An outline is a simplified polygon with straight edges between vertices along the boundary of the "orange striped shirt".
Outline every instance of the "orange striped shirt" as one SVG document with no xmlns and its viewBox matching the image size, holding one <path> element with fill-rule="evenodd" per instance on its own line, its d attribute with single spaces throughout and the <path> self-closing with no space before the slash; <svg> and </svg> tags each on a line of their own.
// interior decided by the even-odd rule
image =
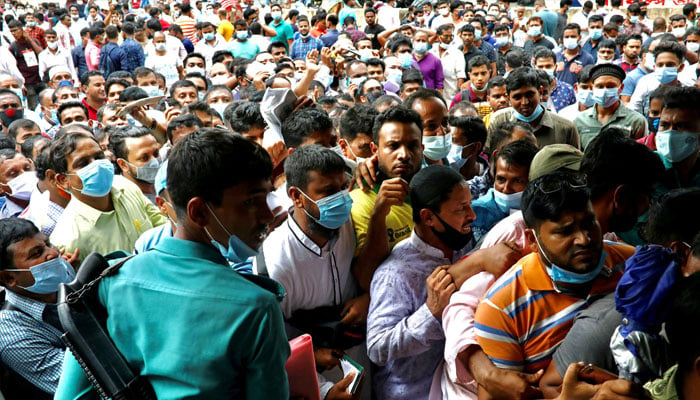
<svg viewBox="0 0 700 400">
<path fill-rule="evenodd" d="M 497 367 L 523 371 L 531 373 L 547 367 L 554 351 L 572 326 L 574 317 L 587 306 L 592 297 L 614 291 L 624 269 L 624 261 L 634 253 L 634 247 L 606 241 L 602 247 L 607 254 L 604 271 L 608 274 L 601 274 L 595 279 L 589 295 L 589 299 L 582 299 L 557 292 L 538 254 L 534 253 L 525 256 L 491 286 L 477 309 L 475 323 L 477 340 L 483 350 Z"/>
<path fill-rule="evenodd" d="M 181 28 L 185 37 L 190 39 L 194 45 L 198 40 L 196 36 L 195 21 L 194 19 L 187 16 L 181 16 L 176 19 L 175 23 Z"/>
</svg>

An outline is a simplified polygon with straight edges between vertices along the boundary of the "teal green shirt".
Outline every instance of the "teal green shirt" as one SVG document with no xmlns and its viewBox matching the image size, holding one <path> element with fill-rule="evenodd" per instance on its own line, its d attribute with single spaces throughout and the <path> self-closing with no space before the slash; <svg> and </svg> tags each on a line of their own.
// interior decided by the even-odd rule
<svg viewBox="0 0 700 400">
<path fill-rule="evenodd" d="M 235 39 L 230 42 L 228 49 L 232 54 L 235 57 L 250 59 L 254 59 L 256 55 L 261 51 L 258 45 L 250 40 L 249 39 L 243 42 L 241 42 Z"/>
<path fill-rule="evenodd" d="M 281 19 L 279 25 L 274 22 L 270 25 L 274 28 L 278 35 L 271 39 L 271 42 L 279 41 L 282 42 L 285 47 L 288 55 L 289 53 L 289 45 L 288 40 L 293 40 L 294 33 L 291 25 L 287 23 L 282 20 Z"/>
<path fill-rule="evenodd" d="M 218 251 L 209 245 L 166 237 L 151 251 L 138 255 L 125 263 L 116 275 L 104 279 L 99 288 L 99 299 L 108 311 L 107 328 L 110 336 L 133 369 L 151 382 L 158 399 L 289 399 L 288 383 L 284 365 L 290 353 L 279 302 L 273 294 L 254 284 L 232 269 Z M 67 355 L 55 399 L 98 399 L 74 358 Z"/>
</svg>

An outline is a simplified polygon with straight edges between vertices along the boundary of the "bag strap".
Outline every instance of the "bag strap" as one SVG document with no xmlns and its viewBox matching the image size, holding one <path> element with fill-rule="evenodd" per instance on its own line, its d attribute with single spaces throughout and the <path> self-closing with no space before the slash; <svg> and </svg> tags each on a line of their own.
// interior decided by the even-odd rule
<svg viewBox="0 0 700 400">
<path fill-rule="evenodd" d="M 116 263 L 103 270 L 96 278 L 91 281 L 86 283 L 79 289 L 73 292 L 69 293 L 66 297 L 66 303 L 71 305 L 81 300 L 83 297 L 92 292 L 95 287 L 103 278 L 115 275 L 124 264 L 129 260 L 135 256 L 133 254 L 132 256 L 126 257 L 120 260 Z"/>
</svg>

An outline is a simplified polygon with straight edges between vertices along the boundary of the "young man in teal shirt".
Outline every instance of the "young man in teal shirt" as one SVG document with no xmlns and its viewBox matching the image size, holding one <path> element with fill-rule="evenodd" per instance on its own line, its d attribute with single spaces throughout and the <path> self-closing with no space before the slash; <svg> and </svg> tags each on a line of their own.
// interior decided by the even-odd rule
<svg viewBox="0 0 700 400">
<path fill-rule="evenodd" d="M 271 5 L 271 15 L 273 19 L 271 26 L 277 32 L 277 36 L 271 38 L 271 42 L 279 41 L 284 44 L 287 54 L 289 54 L 289 50 L 292 43 L 294 34 L 292 26 L 284 21 L 282 18 L 282 9 L 281 5 L 276 3 Z"/>
</svg>

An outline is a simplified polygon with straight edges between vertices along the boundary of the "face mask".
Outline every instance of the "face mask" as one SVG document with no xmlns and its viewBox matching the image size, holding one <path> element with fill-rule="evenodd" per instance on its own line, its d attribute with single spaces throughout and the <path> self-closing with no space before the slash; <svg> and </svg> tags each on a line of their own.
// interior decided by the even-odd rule
<svg viewBox="0 0 700 400">
<path fill-rule="evenodd" d="M 489 31 L 493 30 L 493 29 L 495 25 L 494 23 L 487 23 L 487 28 Z"/>
<path fill-rule="evenodd" d="M 577 48 L 578 46 L 578 40 L 575 38 L 564 38 L 563 41 L 563 46 L 569 50 L 573 50 Z"/>
<path fill-rule="evenodd" d="M 496 45 L 499 47 L 508 45 L 510 42 L 510 40 L 508 36 L 504 36 L 500 37 L 496 37 Z"/>
<path fill-rule="evenodd" d="M 534 235 L 541 254 L 549 265 L 551 266 L 546 268 L 548 274 L 554 282 L 577 284 L 585 284 L 590 282 L 596 278 L 600 273 L 604 265 L 604 262 L 607 256 L 606 252 L 604 250 L 601 252 L 601 256 L 597 265 L 593 270 L 586 273 L 578 273 L 562 268 L 551 262 L 551 261 L 544 251 L 538 240 L 537 235 Z"/>
<path fill-rule="evenodd" d="M 271 15 L 275 21 L 279 21 L 281 18 L 281 12 L 277 11 L 273 11 L 275 12 L 271 12 Z"/>
<path fill-rule="evenodd" d="M 146 92 L 149 97 L 159 96 L 162 95 L 158 86 L 144 86 L 140 88 L 142 89 Z"/>
<path fill-rule="evenodd" d="M 52 50 L 56 50 L 58 46 L 58 42 L 47 42 L 47 44 L 48 48 Z"/>
<path fill-rule="evenodd" d="M 71 14 L 71 18 L 73 21 L 77 21 L 79 19 L 79 15 L 75 15 Z"/>
<path fill-rule="evenodd" d="M 672 163 L 681 162 L 697 152 L 699 144 L 698 134 L 693 132 L 684 132 L 673 130 L 667 130 L 665 131 L 657 132 L 656 137 L 657 148 L 660 154 L 667 160 Z"/>
<path fill-rule="evenodd" d="M 54 109 L 50 111 L 50 113 L 51 115 L 49 120 L 52 125 L 58 125 L 59 123 L 57 115 L 57 110 Z"/>
<path fill-rule="evenodd" d="M 23 118 L 23 109 L 8 109 L 0 112 L 0 119 L 5 127 L 9 127 L 10 124 L 15 121 Z"/>
<path fill-rule="evenodd" d="M 306 39 L 310 37 L 310 33 L 306 33 L 306 34 L 299 33 L 301 38 L 304 39 Z"/>
<path fill-rule="evenodd" d="M 441 49 L 445 50 L 449 49 L 450 46 L 449 43 L 440 43 L 439 45 Z"/>
<path fill-rule="evenodd" d="M 442 16 L 446 16 L 450 14 L 450 12 L 449 8 L 442 8 L 444 9 L 440 9 L 439 11 Z"/>
<path fill-rule="evenodd" d="M 533 26 L 528 29 L 527 34 L 530 37 L 536 37 L 540 35 L 541 33 L 541 28 L 538 26 Z"/>
<path fill-rule="evenodd" d="M 647 117 L 648 125 L 651 132 L 655 133 L 658 131 L 659 121 L 660 121 L 660 117 Z"/>
<path fill-rule="evenodd" d="M 153 158 L 142 166 L 136 167 L 136 174 L 135 179 L 152 184 L 155 182 L 155 178 L 159 168 L 162 164 L 161 160 L 157 158 Z M 130 165 L 133 164 L 126 162 Z"/>
<path fill-rule="evenodd" d="M 211 81 L 212 85 L 225 85 L 228 79 L 229 78 L 225 75 L 218 75 L 216 76 L 211 78 Z"/>
<path fill-rule="evenodd" d="M 645 60 L 644 66 L 647 70 L 652 71 L 656 70 L 655 69 L 655 60 L 654 56 L 650 53 L 647 53 Z"/>
<path fill-rule="evenodd" d="M 636 24 L 639 20 L 639 16 L 630 16 L 630 21 L 632 24 Z"/>
<path fill-rule="evenodd" d="M 360 59 L 365 62 L 371 58 L 375 57 L 374 56 L 371 49 L 363 49 L 359 51 L 360 55 Z"/>
<path fill-rule="evenodd" d="M 77 175 L 81 180 L 84 187 L 80 190 L 71 187 L 71 190 L 75 190 L 80 192 L 84 195 L 92 197 L 101 197 L 107 195 L 111 189 L 114 177 L 114 168 L 111 162 L 106 159 L 99 159 L 80 169 L 77 173 L 71 175 Z"/>
<path fill-rule="evenodd" d="M 205 71 L 203 68 L 197 67 L 189 67 L 186 69 L 186 73 L 198 73 L 203 76 L 205 76 Z"/>
<path fill-rule="evenodd" d="M 514 113 L 517 119 L 526 122 L 531 122 L 535 120 L 541 115 L 544 110 L 544 106 L 539 105 L 535 109 L 531 116 L 525 116 L 519 113 L 518 111 L 514 110 Z"/>
<path fill-rule="evenodd" d="M 414 42 L 413 46 L 414 50 L 417 54 L 423 54 L 427 52 L 428 48 L 428 44 L 425 42 Z"/>
<path fill-rule="evenodd" d="M 246 41 L 244 40 L 248 39 L 248 32 L 244 31 L 239 31 L 237 32 L 236 33 L 236 38 L 241 41 Z"/>
<path fill-rule="evenodd" d="M 316 218 L 311 215 L 304 209 L 307 216 L 322 226 L 329 229 L 337 229 L 347 222 L 350 216 L 353 201 L 347 189 L 323 198 L 317 201 L 313 200 L 307 195 L 303 191 L 299 190 L 306 198 L 315 204 L 319 208 L 320 217 Z"/>
<path fill-rule="evenodd" d="M 439 232 L 432 227 L 431 229 L 438 239 L 449 248 L 456 251 L 465 247 L 473 238 L 473 231 L 465 234 L 455 229 L 447 223 L 436 213 L 433 213 L 442 224 L 444 228 L 444 232 Z"/>
<path fill-rule="evenodd" d="M 600 39 L 601 38 L 603 33 L 602 29 L 598 28 L 594 28 L 596 29 L 589 29 L 589 32 L 591 39 L 596 40 Z"/>
<path fill-rule="evenodd" d="M 36 26 L 36 22 L 32 21 L 33 22 L 26 22 L 26 26 L 31 27 L 32 27 Z"/>
<path fill-rule="evenodd" d="M 481 38 L 482 33 L 480 29 L 475 29 L 474 32 L 474 41 L 480 40 Z"/>
<path fill-rule="evenodd" d="M 654 72 L 656 79 L 662 84 L 667 84 L 673 81 L 677 78 L 678 74 L 678 67 L 659 67 Z"/>
<path fill-rule="evenodd" d="M 205 41 L 210 41 L 214 40 L 215 36 L 215 34 L 213 33 L 207 33 L 203 35 L 205 36 L 204 37 Z"/>
<path fill-rule="evenodd" d="M 230 234 L 224 225 L 220 221 L 214 212 L 210 208 L 209 204 L 205 204 L 216 221 L 219 225 L 229 237 L 228 244 L 228 249 L 215 240 L 214 239 L 205 227 L 204 229 L 210 239 L 210 241 L 214 247 L 218 249 L 222 256 L 231 262 L 236 263 L 240 263 L 245 261 L 249 258 L 257 255 L 257 251 L 252 249 L 235 235 Z"/>
<path fill-rule="evenodd" d="M 700 43 L 696 42 L 688 42 L 686 43 L 686 47 L 690 52 L 694 53 L 697 53 L 700 48 Z"/>
<path fill-rule="evenodd" d="M 155 45 L 155 49 L 158 51 L 165 51 L 167 48 L 166 43 L 156 43 Z"/>
<path fill-rule="evenodd" d="M 602 56 L 599 56 L 596 63 L 597 65 L 602 64 L 611 64 L 613 61 L 613 59 L 605 59 L 600 57 Z"/>
<path fill-rule="evenodd" d="M 543 70 L 552 78 L 554 78 L 554 70 L 555 72 L 554 68 L 550 69 L 541 68 L 543 69 L 541 70 Z"/>
<path fill-rule="evenodd" d="M 359 88 L 364 82 L 367 78 L 365 77 L 357 77 L 355 78 L 348 78 L 348 86 L 352 84 L 356 85 Z"/>
<path fill-rule="evenodd" d="M 203 101 L 205 96 L 205 93 L 202 92 L 198 92 L 198 99 L 199 101 Z"/>
<path fill-rule="evenodd" d="M 521 199 L 523 194 L 523 191 L 511 194 L 506 194 L 498 191 L 494 189 L 494 200 L 497 205 L 502 209 L 508 210 L 513 209 L 520 210 Z"/>
<path fill-rule="evenodd" d="M 423 136 L 422 142 L 424 146 L 423 155 L 430 160 L 440 160 L 446 157 L 451 150 L 452 142 L 451 134 L 448 133 L 442 136 Z"/>
<path fill-rule="evenodd" d="M 222 119 L 224 118 L 224 111 L 228 105 L 229 104 L 223 103 L 212 103 L 214 104 L 210 104 L 210 107 L 217 111 Z"/>
<path fill-rule="evenodd" d="M 411 67 L 413 60 L 412 56 L 410 52 L 406 52 L 406 53 L 399 54 L 398 59 L 401 64 L 401 67 L 405 69 L 411 68 Z"/>
<path fill-rule="evenodd" d="M 577 100 L 578 102 L 586 107 L 590 107 L 594 105 L 596 103 L 595 102 L 592 97 L 592 92 L 591 90 L 579 89 L 577 93 Z"/>
<path fill-rule="evenodd" d="M 672 33 L 677 39 L 684 37 L 686 32 L 686 28 L 682 27 L 672 28 Z"/>
<path fill-rule="evenodd" d="M 388 72 L 387 76 L 387 80 L 392 82 L 398 85 L 401 83 L 402 76 L 402 72 L 400 70 L 396 69 L 389 69 Z"/>
<path fill-rule="evenodd" d="M 25 11 L 23 10 L 17 10 L 17 15 L 20 16 L 24 15 L 25 13 Z"/>
<path fill-rule="evenodd" d="M 136 120 L 132 115 L 128 114 L 126 116 L 127 124 L 130 126 L 140 127 L 142 126 L 141 123 Z"/>
<path fill-rule="evenodd" d="M 610 88 L 606 89 L 593 89 L 592 94 L 592 98 L 595 103 L 605 108 L 609 107 L 615 104 L 619 99 L 619 93 L 618 95 L 619 88 Z"/>
<path fill-rule="evenodd" d="M 75 278 L 75 270 L 70 264 L 59 255 L 53 259 L 34 266 L 28 269 L 8 269 L 5 271 L 16 272 L 31 272 L 35 282 L 31 287 L 20 287 L 30 292 L 37 294 L 47 294 L 54 293 L 58 290 L 60 283 L 69 283 Z"/>
<path fill-rule="evenodd" d="M 17 199 L 26 201 L 30 199 L 32 193 L 37 187 L 37 182 L 38 180 L 35 171 L 27 171 L 10 180 L 7 184 L 0 183 L 0 185 L 6 186 L 10 188 L 12 192 L 11 196 Z"/>
</svg>

